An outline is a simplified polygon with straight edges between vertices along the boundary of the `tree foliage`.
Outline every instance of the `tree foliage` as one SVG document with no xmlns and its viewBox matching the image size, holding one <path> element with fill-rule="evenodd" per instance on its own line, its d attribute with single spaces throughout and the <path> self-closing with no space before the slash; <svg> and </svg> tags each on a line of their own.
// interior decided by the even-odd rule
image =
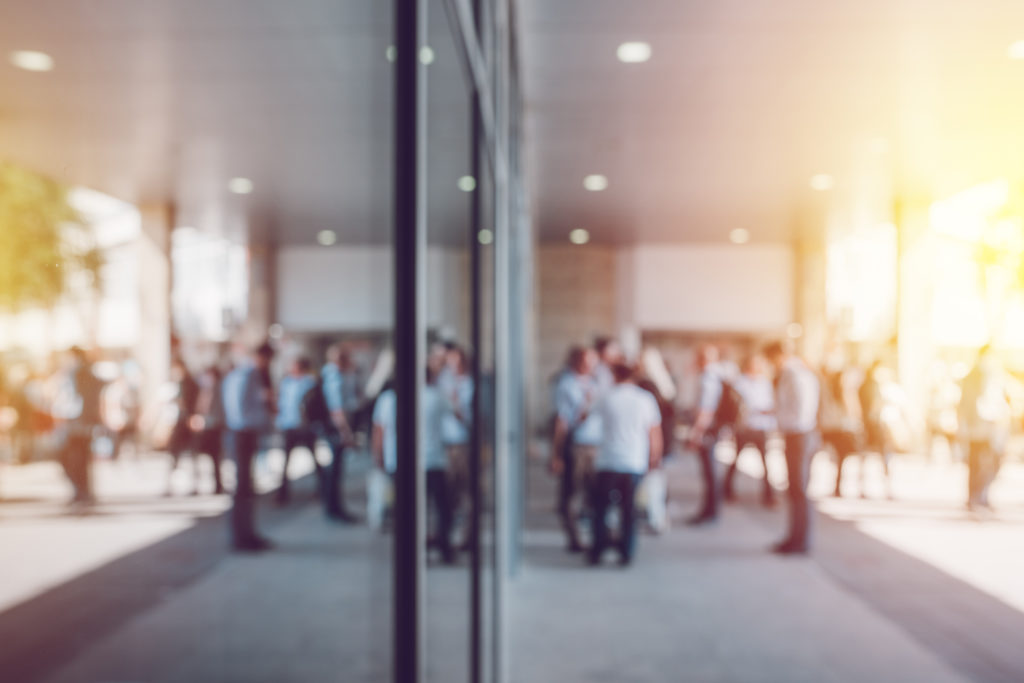
<svg viewBox="0 0 1024 683">
<path fill-rule="evenodd" d="M 55 181 L 13 164 L 0 163 L 0 310 L 15 312 L 29 308 L 52 308 L 73 289 L 88 281 L 93 289 L 99 289 L 103 255 L 96 246 L 91 231 L 68 201 L 66 189 Z"/>
</svg>

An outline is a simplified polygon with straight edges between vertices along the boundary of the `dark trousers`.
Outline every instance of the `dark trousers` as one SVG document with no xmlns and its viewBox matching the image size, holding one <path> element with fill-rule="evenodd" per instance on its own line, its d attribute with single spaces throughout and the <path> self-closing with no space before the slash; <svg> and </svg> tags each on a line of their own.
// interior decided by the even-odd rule
<svg viewBox="0 0 1024 683">
<path fill-rule="evenodd" d="M 622 562 L 627 563 L 631 561 L 635 550 L 635 516 L 634 512 L 635 492 L 642 475 L 604 470 L 596 472 L 593 496 L 594 516 L 594 537 L 590 552 L 590 559 L 593 564 L 599 562 L 609 542 L 609 532 L 606 519 L 608 510 L 612 503 L 612 495 L 616 492 L 621 515 L 621 527 L 619 531 L 618 549 Z"/>
<path fill-rule="evenodd" d="M 345 470 L 345 448 L 340 433 L 332 426 L 322 426 L 317 429 L 317 435 L 326 441 L 330 449 L 331 455 L 331 462 L 325 469 L 322 482 L 322 491 L 325 513 L 328 517 L 341 518 L 348 514 L 345 508 L 344 474 Z"/>
<path fill-rule="evenodd" d="M 726 474 L 723 486 L 723 493 L 726 498 L 731 498 L 734 493 L 733 485 L 738 466 L 738 460 L 743 450 L 748 446 L 752 446 L 757 449 L 762 459 L 764 468 L 763 495 L 765 500 L 773 500 L 774 494 L 768 475 L 767 452 L 767 432 L 758 430 L 739 430 L 735 436 L 736 448 L 735 458 Z"/>
<path fill-rule="evenodd" d="M 208 428 L 198 432 L 195 437 L 194 458 L 201 454 L 207 455 L 211 459 L 216 493 L 222 493 L 224 489 L 220 471 L 223 447 L 223 430 L 219 428 Z"/>
<path fill-rule="evenodd" d="M 812 520 L 811 504 L 807 494 L 807 488 L 811 461 L 818 446 L 818 434 L 814 432 L 786 432 L 784 437 L 788 479 L 787 497 L 789 506 L 789 532 L 783 543 L 799 549 L 808 549 L 810 545 Z"/>
<path fill-rule="evenodd" d="M 848 458 L 857 453 L 860 449 L 858 433 L 848 430 L 840 429 L 822 431 L 822 439 L 825 444 L 832 447 L 835 452 L 837 461 L 837 471 L 834 492 L 835 497 L 841 495 L 841 484 L 843 467 Z M 864 477 L 862 463 L 862 472 L 861 477 L 863 483 Z"/>
<path fill-rule="evenodd" d="M 718 440 L 718 433 L 704 435 L 698 450 L 698 454 L 703 484 L 703 504 L 697 516 L 701 518 L 713 519 L 717 517 L 719 506 L 719 491 L 717 480 L 716 464 L 714 455 Z"/>
<path fill-rule="evenodd" d="M 441 469 L 431 469 L 426 472 L 426 492 L 428 506 L 433 508 L 436 524 L 434 539 L 446 563 L 453 560 L 453 553 L 451 543 L 451 533 L 453 518 L 452 503 L 449 488 L 448 472 Z"/>
<path fill-rule="evenodd" d="M 232 542 L 236 545 L 244 545 L 258 540 L 259 536 L 255 527 L 255 488 L 253 478 L 252 465 L 259 446 L 260 434 L 254 430 L 230 431 L 231 450 L 236 463 L 237 481 L 233 496 L 233 503 L 230 515 L 230 530 Z"/>
<path fill-rule="evenodd" d="M 580 548 L 578 521 L 573 510 L 573 498 L 575 494 L 575 460 L 571 438 L 567 437 L 563 450 L 562 457 L 563 467 L 558 492 L 558 513 L 566 535 L 568 545 L 572 548 Z"/>
<path fill-rule="evenodd" d="M 316 433 L 309 429 L 288 429 L 283 431 L 284 449 L 284 461 L 281 475 L 281 479 L 276 496 L 279 501 L 283 502 L 289 499 L 289 481 L 287 469 L 291 454 L 295 448 L 304 447 L 308 449 L 314 462 L 318 484 L 322 493 L 324 489 L 324 474 L 323 469 L 316 457 Z"/>
<path fill-rule="evenodd" d="M 997 475 L 1001 464 L 1001 458 L 990 442 L 986 441 L 971 441 L 968 450 L 968 505 L 972 507 L 979 506 L 987 506 L 989 490 Z"/>
<path fill-rule="evenodd" d="M 92 456 L 91 449 L 92 439 L 89 433 L 77 431 L 70 431 L 65 438 L 64 446 L 61 452 L 60 461 L 66 475 L 74 490 L 73 500 L 79 502 L 91 500 L 93 496 L 91 482 L 91 464 Z"/>
</svg>

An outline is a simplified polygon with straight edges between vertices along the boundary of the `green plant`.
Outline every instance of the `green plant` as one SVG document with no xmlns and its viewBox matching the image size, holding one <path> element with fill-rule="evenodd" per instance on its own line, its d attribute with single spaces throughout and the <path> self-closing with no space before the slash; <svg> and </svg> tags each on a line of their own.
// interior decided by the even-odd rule
<svg viewBox="0 0 1024 683">
<path fill-rule="evenodd" d="M 0 311 L 15 312 L 30 308 L 51 309 L 69 293 L 85 285 L 95 291 L 101 289 L 100 272 L 104 263 L 103 253 L 97 247 L 90 228 L 68 202 L 66 188 L 51 179 L 11 163 L 0 163 Z"/>
</svg>

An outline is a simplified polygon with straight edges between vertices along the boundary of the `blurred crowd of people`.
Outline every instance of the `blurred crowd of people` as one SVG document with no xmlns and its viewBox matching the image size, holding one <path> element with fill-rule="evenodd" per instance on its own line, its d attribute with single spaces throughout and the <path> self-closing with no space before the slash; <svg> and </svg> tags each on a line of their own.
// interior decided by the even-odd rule
<svg viewBox="0 0 1024 683">
<path fill-rule="evenodd" d="M 786 463 L 788 529 L 773 551 L 783 554 L 805 554 L 811 546 L 812 506 L 807 491 L 811 462 L 817 453 L 830 452 L 837 463 L 833 496 L 844 494 L 844 467 L 854 456 L 860 456 L 860 496 L 866 496 L 864 459 L 880 459 L 888 498 L 894 497 L 890 465 L 895 454 L 914 449 L 912 409 L 892 370 L 879 360 L 862 370 L 833 353 L 816 369 L 795 353 L 787 340 L 751 350 L 738 364 L 723 357 L 720 347 L 707 343 L 696 346 L 689 374 L 696 380 L 692 406 L 687 412 L 677 399 L 676 383 L 657 349 L 649 348 L 629 363 L 615 339 L 598 338 L 592 347 L 574 346 L 552 384 L 554 409 L 550 469 L 559 479 L 557 507 L 569 552 L 586 552 L 589 563 L 598 564 L 610 542 L 609 521 L 617 522 L 616 546 L 621 563 L 630 564 L 635 550 L 637 502 L 643 503 L 650 528 L 657 533 L 667 528 L 665 476 L 660 467 L 664 455 L 680 448 L 698 456 L 702 488 L 700 507 L 687 523 L 699 526 L 717 521 L 723 501 L 735 501 L 735 479 L 740 455 L 754 449 L 763 464 L 762 504 L 774 507 L 777 494 L 769 476 L 769 449 L 778 444 Z M 965 453 L 968 474 L 965 500 L 972 511 L 989 506 L 989 490 L 1005 458 L 1008 440 L 1016 421 L 1014 382 L 987 346 L 958 384 L 946 372 L 937 378 L 928 408 L 926 454 L 930 457 L 936 438 L 946 442 L 953 459 Z M 715 453 L 722 441 L 732 442 L 735 457 L 721 476 Z M 590 547 L 582 541 L 581 529 L 590 526 Z"/>
</svg>

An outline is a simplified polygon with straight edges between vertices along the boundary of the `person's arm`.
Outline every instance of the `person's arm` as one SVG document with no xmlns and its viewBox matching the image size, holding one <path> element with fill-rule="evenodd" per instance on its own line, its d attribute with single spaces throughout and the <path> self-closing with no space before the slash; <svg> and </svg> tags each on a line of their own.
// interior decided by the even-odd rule
<svg viewBox="0 0 1024 683">
<path fill-rule="evenodd" d="M 383 452 L 384 430 L 380 424 L 374 423 L 372 430 L 371 443 L 371 449 L 376 465 L 383 470 L 384 467 L 384 456 Z"/>
<path fill-rule="evenodd" d="M 555 422 L 552 443 L 552 451 L 549 463 L 549 468 L 553 474 L 561 474 L 564 468 L 563 455 L 563 450 L 568 434 L 568 425 L 561 416 L 557 416 Z"/>
<path fill-rule="evenodd" d="M 649 457 L 649 466 L 651 470 L 658 468 L 661 463 L 664 445 L 662 431 L 660 423 L 651 427 L 649 431 L 650 452 Z"/>
</svg>

